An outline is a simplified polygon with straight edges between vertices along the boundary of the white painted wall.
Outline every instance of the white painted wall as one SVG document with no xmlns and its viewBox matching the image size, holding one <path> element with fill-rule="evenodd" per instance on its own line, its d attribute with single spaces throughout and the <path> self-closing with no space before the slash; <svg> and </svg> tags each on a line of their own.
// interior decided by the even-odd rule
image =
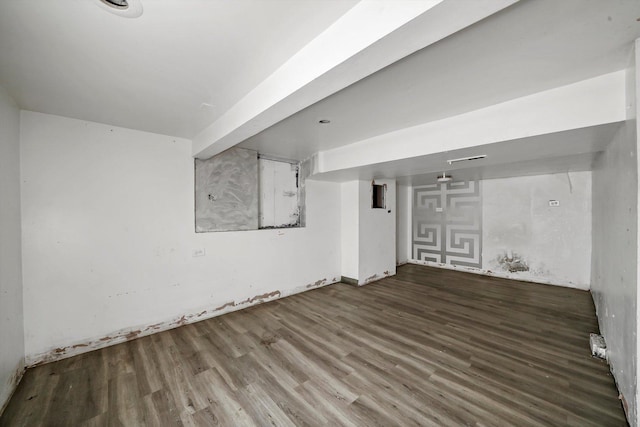
<svg viewBox="0 0 640 427">
<path fill-rule="evenodd" d="M 19 145 L 20 116 L 19 111 L 13 100 L 1 86 L 0 88 L 0 413 L 11 395 L 22 372 L 24 364 L 24 346 L 21 239 L 20 190 L 20 168 Z"/>
<path fill-rule="evenodd" d="M 620 391 L 628 405 L 628 418 L 631 426 L 638 426 L 638 388 L 637 384 L 638 370 L 638 257 L 638 120 L 637 116 L 638 82 L 637 56 L 640 50 L 637 42 L 627 71 L 627 102 L 628 120 L 615 136 L 608 148 L 596 162 L 593 174 L 593 245 L 592 268 L 592 290 L 601 332 L 606 342 L 610 366 Z"/>
<path fill-rule="evenodd" d="M 380 185 L 386 185 L 386 209 L 371 209 L 372 199 L 372 184 L 368 181 L 359 181 L 359 195 L 360 203 L 359 226 L 359 283 L 363 284 L 396 274 L 396 181 L 391 179 L 376 179 L 375 184 Z"/>
<path fill-rule="evenodd" d="M 398 184 L 396 188 L 396 264 L 400 265 L 406 263 L 410 257 L 411 251 L 411 217 L 412 213 L 411 208 L 411 195 L 412 187 L 407 185 Z"/>
<path fill-rule="evenodd" d="M 341 184 L 341 236 L 342 258 L 342 276 L 354 279 L 361 285 L 395 274 L 396 270 L 396 208 L 396 187 L 395 180 L 375 180 L 376 184 L 387 186 L 386 195 L 386 209 L 375 209 L 371 208 L 372 200 L 372 181 L 358 181 L 346 182 Z"/>
<path fill-rule="evenodd" d="M 529 280 L 586 289 L 590 287 L 591 239 L 591 171 L 486 180 L 482 181 L 483 201 L 483 269 L 520 280 Z M 510 272 L 497 260 L 507 253 L 517 253 L 529 267 L 529 271 Z M 549 200 L 560 201 L 560 207 L 549 207 Z"/>
<path fill-rule="evenodd" d="M 341 265 L 342 271 L 341 275 L 347 278 L 358 280 L 359 276 L 359 213 L 360 209 L 359 204 L 359 181 L 349 181 L 341 184 L 341 255 Z"/>
<path fill-rule="evenodd" d="M 23 111 L 21 115 L 25 336 L 26 354 L 30 362 L 46 359 L 54 348 L 63 348 L 67 355 L 87 348 L 64 348 L 116 334 L 121 342 L 125 331 L 148 333 L 142 327 L 158 323 L 176 325 L 186 313 L 186 319 L 204 318 L 266 299 L 285 295 L 340 280 L 341 265 L 340 238 L 340 184 L 307 181 L 307 226 L 302 228 L 195 234 L 194 229 L 194 167 L 190 141 L 171 137 L 49 115 Z M 192 257 L 193 249 L 204 249 L 206 256 Z"/>
</svg>

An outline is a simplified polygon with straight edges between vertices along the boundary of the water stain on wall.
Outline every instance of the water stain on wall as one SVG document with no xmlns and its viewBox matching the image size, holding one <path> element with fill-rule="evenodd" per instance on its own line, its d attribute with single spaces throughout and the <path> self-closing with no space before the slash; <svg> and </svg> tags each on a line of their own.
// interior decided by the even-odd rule
<svg viewBox="0 0 640 427">
<path fill-rule="evenodd" d="M 325 278 L 326 279 L 317 280 L 316 282 L 306 285 L 306 289 L 315 288 L 315 287 L 319 287 L 326 283 L 327 279 Z"/>
<path fill-rule="evenodd" d="M 496 260 L 500 269 L 510 272 L 520 272 L 529 271 L 529 266 L 524 258 L 519 253 L 508 251 L 498 256 Z"/>
<path fill-rule="evenodd" d="M 161 331 L 170 329 L 191 323 L 198 320 L 207 314 L 212 315 L 217 312 L 224 311 L 229 308 L 254 305 L 276 299 L 282 296 L 281 290 L 274 291 L 257 295 L 238 302 L 232 301 L 210 310 L 204 310 L 200 312 L 192 314 L 185 314 L 172 321 L 153 324 L 149 325 L 142 329 L 138 329 L 129 331 L 123 331 L 105 336 L 94 340 L 63 347 L 58 347 L 47 352 L 40 354 L 26 366 L 29 368 L 37 366 L 89 351 L 124 342 Z M 304 289 L 319 287 L 328 284 L 326 278 L 308 284 Z M 264 337 L 264 345 L 268 346 L 276 342 L 279 338 L 277 335 L 272 337 Z M 332 283 L 338 282 L 337 278 L 333 277 Z"/>
</svg>

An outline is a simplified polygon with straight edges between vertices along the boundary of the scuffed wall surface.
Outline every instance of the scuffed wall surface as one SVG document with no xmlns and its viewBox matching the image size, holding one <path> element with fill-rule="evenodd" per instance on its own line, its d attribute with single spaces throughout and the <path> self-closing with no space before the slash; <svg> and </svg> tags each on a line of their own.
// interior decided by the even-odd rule
<svg viewBox="0 0 640 427">
<path fill-rule="evenodd" d="M 232 148 L 206 160 L 195 159 L 195 220 L 197 232 L 249 230 L 254 230 L 258 228 L 258 159 L 256 151 L 239 148 Z"/>
<path fill-rule="evenodd" d="M 22 373 L 24 354 L 24 346 L 22 278 L 20 191 L 19 125 L 20 121 L 19 110 L 4 89 L 0 86 L 0 412 L 6 403 L 18 382 Z"/>
<path fill-rule="evenodd" d="M 638 201 L 637 138 L 635 121 L 629 121 L 617 134 L 605 153 L 597 161 L 593 175 L 593 229 L 592 290 L 601 332 L 606 341 L 609 361 L 619 389 L 628 405 L 628 415 L 632 426 L 637 425 L 637 355 L 637 274 L 638 250 L 637 205 Z"/>
<path fill-rule="evenodd" d="M 362 285 L 396 274 L 396 180 L 375 180 L 376 185 L 386 185 L 386 209 L 372 208 L 372 182 L 363 180 L 345 182 L 341 184 L 341 224 L 342 276 L 348 279 L 353 279 L 353 284 Z"/>
<path fill-rule="evenodd" d="M 30 358 L 107 338 L 124 339 L 144 326 L 177 324 L 184 317 L 189 322 L 206 310 L 202 317 L 249 305 L 254 302 L 333 282 L 340 278 L 340 211 L 326 206 L 340 206 L 340 184 L 307 181 L 307 227 L 301 228 L 215 233 L 195 233 L 193 225 L 194 211 L 194 165 L 188 140 L 31 112 L 22 112 L 24 289 L 26 352 Z M 193 257 L 195 249 L 204 256 Z"/>
<path fill-rule="evenodd" d="M 483 269 L 518 279 L 538 281 L 585 289 L 590 287 L 591 242 L 591 171 L 562 174 L 541 175 L 489 180 L 483 181 Z M 549 200 L 560 201 L 560 207 L 549 207 Z"/>
<path fill-rule="evenodd" d="M 396 274 L 396 181 L 389 179 L 376 179 L 374 184 L 386 186 L 386 209 L 375 209 L 371 208 L 372 198 L 372 183 L 368 181 L 359 181 L 359 267 L 358 280 L 359 284 L 364 284 Z"/>
</svg>

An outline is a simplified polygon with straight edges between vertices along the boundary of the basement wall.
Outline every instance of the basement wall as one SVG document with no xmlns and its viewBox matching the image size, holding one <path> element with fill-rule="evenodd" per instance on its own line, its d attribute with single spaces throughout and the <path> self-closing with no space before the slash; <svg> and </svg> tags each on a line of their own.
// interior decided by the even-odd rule
<svg viewBox="0 0 640 427">
<path fill-rule="evenodd" d="M 24 369 L 24 346 L 22 276 L 20 190 L 20 156 L 19 149 L 20 113 L 15 103 L 4 89 L 0 86 L 0 414 L 4 408 L 20 379 Z"/>
<path fill-rule="evenodd" d="M 634 58 L 627 70 L 627 103 L 628 119 L 605 151 L 595 163 L 593 177 L 593 246 L 592 269 L 592 292 L 601 332 L 605 339 L 610 367 L 625 403 L 629 422 L 632 427 L 638 425 L 638 389 L 637 385 L 638 355 L 637 339 L 638 325 L 638 192 L 638 138 L 637 103 L 638 74 L 635 57 L 638 51 L 637 40 Z"/>
<path fill-rule="evenodd" d="M 591 246 L 591 171 L 558 174 L 552 174 L 483 180 L 477 182 L 480 189 L 477 200 L 460 189 L 456 199 L 463 208 L 452 215 L 446 215 L 451 206 L 442 205 L 442 213 L 434 212 L 435 205 L 427 200 L 440 200 L 439 185 L 413 187 L 422 199 L 423 206 L 421 211 L 415 210 L 416 200 L 412 201 L 413 217 L 413 248 L 410 262 L 458 269 L 501 277 L 585 289 L 590 287 Z M 560 205 L 556 207 L 549 206 L 549 200 L 556 200 Z M 459 217 L 465 209 L 470 209 L 468 216 Z M 453 194 L 460 183 L 451 183 Z M 423 235 L 416 235 L 418 225 L 422 230 Z M 424 249 L 435 251 L 436 255 L 425 253 Z M 467 248 L 466 239 L 472 240 L 473 244 Z M 451 242 L 451 232 L 459 242 Z M 481 257 L 475 256 L 477 246 L 480 250 Z M 481 215 L 474 214 L 475 209 L 480 209 Z M 431 232 L 440 229 L 435 238 Z M 426 193 L 432 199 L 424 199 Z M 447 249 L 440 255 L 442 247 Z M 472 208 L 478 202 L 479 208 Z"/>
<path fill-rule="evenodd" d="M 483 269 L 520 280 L 528 280 L 583 289 L 590 289 L 591 241 L 591 171 L 584 171 L 487 180 L 483 180 Z M 549 207 L 549 200 L 559 201 L 559 207 Z M 520 260 L 520 265 L 514 264 L 514 259 Z"/>
<path fill-rule="evenodd" d="M 207 233 L 194 233 L 194 161 L 191 155 L 191 142 L 187 140 L 50 115 L 22 111 L 21 122 L 24 276 L 25 343 L 28 364 L 37 364 L 177 326 L 338 281 L 341 273 L 340 232 L 340 184 L 306 181 L 307 226 L 303 228 Z"/>
<path fill-rule="evenodd" d="M 372 181 L 357 180 L 341 183 L 341 218 L 342 276 L 350 282 L 354 281 L 360 286 L 396 274 L 396 180 L 375 180 L 376 185 L 386 185 L 386 205 L 384 209 L 372 208 Z"/>
<path fill-rule="evenodd" d="M 360 224 L 359 231 L 360 235 L 359 254 L 359 280 L 361 284 L 368 283 L 396 274 L 396 180 L 381 180 L 375 179 L 375 184 L 386 186 L 386 204 L 384 209 L 375 209 L 371 208 L 372 198 L 372 186 L 370 181 L 360 181 Z"/>
</svg>

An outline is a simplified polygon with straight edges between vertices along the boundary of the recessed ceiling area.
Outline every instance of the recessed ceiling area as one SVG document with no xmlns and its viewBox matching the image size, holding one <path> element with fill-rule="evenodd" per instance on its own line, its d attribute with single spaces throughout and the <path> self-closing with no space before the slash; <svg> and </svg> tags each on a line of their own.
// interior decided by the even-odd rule
<svg viewBox="0 0 640 427">
<path fill-rule="evenodd" d="M 429 0 L 421 9 L 410 3 L 306 0 L 245 0 L 239 3 L 220 0 L 191 0 L 180 5 L 166 0 L 130 0 L 128 5 L 141 4 L 145 12 L 131 20 L 105 12 L 103 0 L 42 2 L 38 0 L 0 2 L 0 83 L 23 109 L 193 139 L 212 124 L 229 117 L 229 112 L 304 50 L 366 3 L 384 13 L 409 6 L 415 8 L 376 39 L 324 73 L 328 80 L 317 79 L 309 84 L 317 89 L 328 81 L 341 79 L 347 63 L 353 68 L 363 67 L 368 47 L 375 46 L 373 57 L 394 50 L 389 47 L 409 45 L 401 57 L 384 62 L 385 67 L 343 88 L 311 105 L 291 101 L 297 112 L 270 127 L 258 108 L 243 131 L 240 146 L 274 157 L 302 160 L 326 151 L 425 123 L 429 123 L 623 69 L 632 41 L 640 36 L 640 2 L 629 0 L 490 0 L 481 7 L 487 9 L 465 17 L 472 5 L 454 0 Z M 317 177 L 323 179 L 367 179 L 374 174 L 397 178 L 443 172 L 431 164 L 441 159 L 435 154 L 433 159 L 420 157 L 386 165 L 374 164 Z M 558 170 L 573 166 L 566 160 L 574 156 L 584 165 L 587 151 L 580 144 L 566 143 L 561 153 L 544 152 L 548 163 L 558 165 Z M 511 154 L 498 162 L 495 157 L 484 160 L 487 165 L 541 161 L 527 157 L 527 144 L 537 144 L 528 139 L 507 149 L 508 141 L 501 142 L 501 152 Z M 339 41 L 352 42 L 356 33 L 345 31 Z M 466 163 L 484 176 L 493 174 Z M 603 135 L 598 129 L 586 141 Z M 277 110 L 282 104 L 275 100 L 270 107 Z M 247 123 L 232 125 L 230 133 Z M 565 160 L 552 162 L 554 156 Z"/>
<path fill-rule="evenodd" d="M 317 152 L 332 149 L 396 130 L 440 119 L 622 69 L 626 66 L 628 52 L 634 39 L 640 36 L 640 2 L 621 0 L 603 2 L 598 0 L 534 1 L 523 0 L 469 27 L 407 57 L 282 121 L 246 140 L 241 146 L 288 158 L 305 159 Z M 331 123 L 323 126 L 318 124 L 318 119 L 330 119 Z"/>
<path fill-rule="evenodd" d="M 407 159 L 370 165 L 363 167 L 328 172 L 314 175 L 314 179 L 339 182 L 355 180 L 366 180 L 386 178 L 395 178 L 398 182 L 408 185 L 419 185 L 435 183 L 437 176 L 445 172 L 453 176 L 455 180 L 502 178 L 518 176 L 546 174 L 590 170 L 597 155 L 604 150 L 624 123 L 609 124 L 490 144 Z M 464 162 L 449 164 L 447 160 L 478 155 L 486 155 L 486 158 Z"/>
</svg>

